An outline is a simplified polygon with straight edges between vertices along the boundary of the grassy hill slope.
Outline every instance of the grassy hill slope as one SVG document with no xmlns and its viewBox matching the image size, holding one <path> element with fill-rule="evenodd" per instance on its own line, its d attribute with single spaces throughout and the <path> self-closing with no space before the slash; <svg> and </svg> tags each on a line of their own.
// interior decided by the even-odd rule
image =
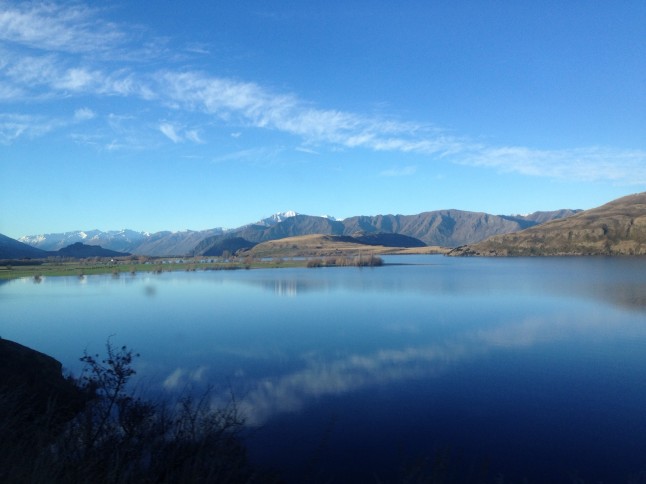
<svg viewBox="0 0 646 484">
<path fill-rule="evenodd" d="M 321 235 L 320 234 L 291 237 L 263 242 L 244 253 L 256 257 L 313 257 L 336 256 L 351 256 L 361 254 L 427 253 L 445 253 L 446 249 L 429 246 L 409 248 L 375 245 L 376 240 L 371 240 L 371 244 L 363 243 L 359 240 L 349 236 Z"/>
<path fill-rule="evenodd" d="M 493 236 L 479 243 L 456 248 L 448 255 L 513 256 L 540 255 L 646 255 L 646 191 L 618 199 L 596 208 L 581 212 L 568 218 L 551 221 L 511 234 Z"/>
</svg>

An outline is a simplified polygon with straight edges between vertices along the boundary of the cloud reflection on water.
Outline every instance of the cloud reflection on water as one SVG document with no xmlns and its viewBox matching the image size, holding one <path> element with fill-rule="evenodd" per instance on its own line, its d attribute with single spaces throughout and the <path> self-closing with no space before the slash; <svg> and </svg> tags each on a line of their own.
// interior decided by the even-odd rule
<svg viewBox="0 0 646 484">
<path fill-rule="evenodd" d="M 193 370 L 187 370 L 183 368 L 177 368 L 170 373 L 163 381 L 162 386 L 167 390 L 175 390 L 185 388 L 193 383 L 199 383 L 204 380 L 208 367 L 204 366 L 201 366 Z"/>
<path fill-rule="evenodd" d="M 607 341 L 620 337 L 645 339 L 646 328 L 640 325 L 622 326 L 620 331 L 604 318 L 585 321 L 573 321 L 565 315 L 548 319 L 529 317 L 521 321 L 486 329 L 474 329 L 447 341 L 431 345 L 398 349 L 384 349 L 367 355 L 355 354 L 332 360 L 309 357 L 304 368 L 281 376 L 266 378 L 248 383 L 248 391 L 238 403 L 238 407 L 247 420 L 248 425 L 259 426 L 278 414 L 300 411 L 319 397 L 341 395 L 371 387 L 421 378 L 431 378 L 449 371 L 453 365 L 507 349 L 520 349 L 536 345 L 576 339 L 594 332 L 598 338 Z"/>
</svg>

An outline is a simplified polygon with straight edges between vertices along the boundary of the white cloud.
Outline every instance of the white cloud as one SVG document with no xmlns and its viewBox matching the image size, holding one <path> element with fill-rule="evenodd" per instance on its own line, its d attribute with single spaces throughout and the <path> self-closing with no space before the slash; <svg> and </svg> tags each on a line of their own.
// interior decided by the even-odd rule
<svg viewBox="0 0 646 484">
<path fill-rule="evenodd" d="M 69 136 L 75 143 L 94 147 L 98 147 L 102 146 L 104 140 L 101 135 L 88 133 L 82 133 L 72 132 Z"/>
<path fill-rule="evenodd" d="M 177 368 L 166 377 L 162 383 L 163 388 L 170 391 L 190 385 L 192 383 L 198 383 L 203 381 L 208 367 L 204 366 L 201 366 L 190 371 L 182 368 Z"/>
<path fill-rule="evenodd" d="M 74 119 L 77 121 L 84 121 L 92 119 L 97 115 L 90 109 L 88 108 L 80 108 L 75 111 L 74 115 Z"/>
<path fill-rule="evenodd" d="M 78 91 L 87 90 L 99 85 L 102 76 L 100 72 L 96 71 L 93 72 L 83 68 L 72 68 L 63 72 L 55 81 L 56 82 L 55 87 L 62 90 L 67 90 Z"/>
<path fill-rule="evenodd" d="M 6 113 L 0 114 L 0 143 L 7 145 L 12 143 L 21 138 L 26 138 L 31 139 L 43 136 L 53 131 L 73 125 L 79 122 L 88 120 L 95 117 L 95 113 L 88 108 L 82 108 L 76 110 L 71 118 L 61 118 L 49 117 L 38 115 L 30 115 L 19 113 Z"/>
<path fill-rule="evenodd" d="M 318 107 L 294 94 L 277 92 L 255 83 L 226 78 L 201 71 L 180 68 L 161 71 L 145 71 L 143 60 L 162 55 L 175 58 L 158 38 L 142 38 L 146 32 L 140 28 L 112 23 L 101 18 L 104 11 L 77 3 L 33 2 L 20 3 L 0 0 L 0 39 L 5 45 L 0 48 L 0 99 L 16 102 L 22 100 L 46 102 L 51 99 L 66 99 L 81 95 L 102 98 L 114 96 L 152 103 L 160 107 L 204 115 L 231 128 L 233 137 L 240 137 L 240 129 L 250 127 L 287 134 L 297 138 L 294 149 L 329 150 L 362 149 L 381 152 L 411 153 L 427 156 L 430 163 L 442 161 L 548 178 L 587 181 L 609 180 L 619 184 L 646 184 L 646 151 L 591 147 L 562 150 L 542 150 L 519 146 L 488 146 L 465 137 L 451 136 L 429 124 L 407 122 L 381 117 Z M 66 124 L 34 119 L 30 123 L 4 117 L 1 127 L 0 142 L 8 144 L 27 135 L 34 137 Z M 165 121 L 157 128 L 174 143 L 186 142 L 204 143 L 198 126 L 183 127 Z M 412 167 L 382 171 L 382 176 L 402 176 L 412 174 Z M 135 146 L 135 136 L 131 133 L 132 140 L 115 139 L 112 146 Z M 198 45 L 194 50 L 201 55 L 208 49 Z M 137 71 L 131 66 L 136 58 L 139 67 Z"/>
<path fill-rule="evenodd" d="M 413 175 L 417 172 L 417 168 L 414 166 L 407 166 L 402 168 L 394 168 L 386 170 L 380 172 L 380 176 L 392 177 L 409 176 Z"/>
<path fill-rule="evenodd" d="M 383 350 L 367 355 L 350 355 L 345 358 L 324 362 L 312 360 L 301 370 L 273 379 L 265 379 L 257 382 L 254 388 L 242 399 L 238 402 L 238 407 L 246 418 L 247 424 L 254 426 L 262 424 L 275 415 L 281 413 L 298 411 L 313 398 L 329 395 L 340 395 L 370 386 L 432 374 L 437 372 L 452 362 L 476 355 L 485 351 L 483 347 L 467 347 L 462 344 L 447 344 L 418 348 L 411 347 L 398 350 Z"/>
<path fill-rule="evenodd" d="M 262 148 L 253 148 L 241 150 L 233 152 L 213 158 L 212 163 L 219 163 L 231 161 L 246 160 L 254 162 L 260 161 L 273 160 L 279 153 L 283 151 L 282 148 L 273 148 L 266 147 Z"/>
<path fill-rule="evenodd" d="M 0 5 L 0 39 L 32 48 L 51 51 L 95 53 L 111 49 L 125 41 L 127 35 L 113 24 L 103 21 L 97 17 L 98 11 L 76 3 L 69 3 L 61 5 L 51 2 L 27 2 L 17 3 L 2 1 Z"/>
<path fill-rule="evenodd" d="M 2 69 L 3 73 L 7 76 L 7 81 L 12 81 L 17 85 L 22 85 L 26 89 L 36 86 L 49 83 L 51 79 L 59 77 L 54 56 L 49 55 L 43 56 L 22 56 L 14 55 L 7 51 L 1 51 L 5 58 L 5 63 Z"/>
<path fill-rule="evenodd" d="M 23 98 L 25 95 L 25 91 L 21 87 L 4 82 L 0 80 L 0 101 L 12 101 L 16 99 Z"/>
<path fill-rule="evenodd" d="M 182 380 L 186 372 L 182 368 L 178 368 L 171 372 L 163 382 L 162 385 L 165 389 L 169 390 L 173 390 L 179 387 Z"/>
<path fill-rule="evenodd" d="M 181 127 L 176 126 L 170 123 L 163 123 L 159 125 L 159 130 L 168 138 L 175 143 L 180 143 L 186 141 L 190 141 L 196 143 L 204 143 L 197 130 L 187 130 Z"/>
<path fill-rule="evenodd" d="M 237 404 L 249 425 L 261 425 L 278 414 L 298 411 L 315 399 L 326 395 L 341 395 L 372 386 L 421 377 L 426 378 L 442 373 L 457 363 L 504 349 L 528 347 L 547 342 L 579 339 L 581 334 L 596 334 L 599 339 L 611 339 L 617 336 L 615 329 L 602 317 L 575 323 L 565 315 L 555 314 L 546 319 L 531 317 L 520 320 L 511 320 L 493 327 L 470 330 L 458 335 L 454 338 L 426 346 L 412 346 L 399 349 L 385 349 L 366 354 L 351 354 L 337 359 L 323 360 L 308 358 L 303 368 L 290 373 L 254 382 L 251 388 Z M 633 334 L 637 337 L 642 337 L 646 331 L 642 325 L 636 324 L 624 329 L 623 337 Z"/>
<path fill-rule="evenodd" d="M 434 132 L 429 126 L 409 123 L 398 123 L 391 120 L 367 117 L 352 113 L 334 110 L 317 109 L 293 95 L 275 93 L 256 84 L 211 76 L 197 72 L 166 72 L 157 75 L 159 98 L 166 96 L 166 103 L 179 109 L 202 112 L 214 115 L 228 122 L 285 132 L 300 137 L 309 144 L 331 143 L 349 148 L 364 148 L 381 151 L 417 152 L 427 154 L 448 154 L 458 151 L 464 142 L 445 136 L 437 136 L 432 139 L 424 138 Z"/>
<path fill-rule="evenodd" d="M 300 152 L 315 155 L 319 155 L 320 153 L 312 149 L 301 146 L 299 146 L 295 148 L 295 150 Z"/>
<path fill-rule="evenodd" d="M 112 151 L 122 150 L 137 151 L 154 149 L 160 145 L 156 132 L 152 133 L 146 128 L 142 128 L 141 123 L 138 117 L 130 114 L 121 114 L 111 113 L 106 116 L 108 129 L 102 132 L 102 139 L 108 139 L 112 140 L 103 145 L 105 150 Z"/>
<path fill-rule="evenodd" d="M 174 143 L 178 143 L 183 141 L 182 136 L 178 135 L 174 126 L 168 123 L 162 123 L 159 127 L 160 131 Z"/>
<path fill-rule="evenodd" d="M 4 144 L 8 144 L 19 137 L 25 132 L 27 128 L 26 124 L 21 122 L 9 120 L 0 120 L 0 141 Z"/>
<path fill-rule="evenodd" d="M 184 134 L 185 134 L 186 139 L 195 143 L 202 143 L 204 142 L 201 138 L 197 130 L 186 130 Z"/>
<path fill-rule="evenodd" d="M 20 114 L 9 114 L 0 114 L 0 143 L 7 145 L 22 137 L 35 138 L 43 135 L 55 129 L 63 124 L 60 120 L 39 116 Z"/>
<path fill-rule="evenodd" d="M 536 176 L 583 181 L 598 181 L 603 180 L 629 184 L 646 184 L 646 151 L 640 150 L 624 150 L 600 147 L 593 147 L 558 150 L 537 150 L 524 147 L 484 147 L 455 161 L 476 166 L 492 167 L 506 172 L 513 172 L 531 176 Z"/>
<path fill-rule="evenodd" d="M 0 67 L 0 73 L 5 75 L 4 83 L 5 89 L 11 87 L 16 94 L 12 100 L 17 101 L 23 99 L 33 100 L 39 98 L 45 100 L 66 97 L 72 94 L 87 94 L 97 96 L 110 96 L 135 97 L 144 100 L 152 100 L 157 95 L 148 84 L 147 76 L 141 74 L 137 75 L 125 68 L 109 71 L 99 67 L 90 66 L 85 62 L 77 62 L 78 65 L 72 65 L 74 61 L 50 54 L 38 56 L 19 55 L 0 49 L 0 54 L 6 54 L 4 65 Z"/>
<path fill-rule="evenodd" d="M 208 44 L 200 43 L 192 42 L 194 43 L 187 44 L 184 48 L 185 51 L 197 54 L 203 55 L 207 55 L 211 54 Z"/>
</svg>

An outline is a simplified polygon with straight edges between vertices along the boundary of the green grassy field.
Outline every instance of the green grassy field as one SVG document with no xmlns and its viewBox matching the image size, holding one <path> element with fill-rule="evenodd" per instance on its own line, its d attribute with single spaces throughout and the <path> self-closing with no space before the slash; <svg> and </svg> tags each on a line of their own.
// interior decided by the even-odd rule
<svg viewBox="0 0 646 484">
<path fill-rule="evenodd" d="M 112 262 L 87 262 L 83 261 L 63 262 L 46 262 L 36 265 L 0 265 L 0 279 L 11 279 L 25 277 L 31 277 L 35 279 L 57 276 L 78 276 L 102 274 L 112 274 L 117 277 L 123 274 L 136 274 L 142 272 L 157 273 L 177 271 L 218 270 L 228 270 L 261 268 L 306 267 L 306 260 L 290 260 L 274 259 L 269 261 L 259 260 L 238 260 L 231 262 L 208 262 L 190 261 L 166 263 L 157 262 L 149 263 L 142 263 L 126 261 Z"/>
</svg>

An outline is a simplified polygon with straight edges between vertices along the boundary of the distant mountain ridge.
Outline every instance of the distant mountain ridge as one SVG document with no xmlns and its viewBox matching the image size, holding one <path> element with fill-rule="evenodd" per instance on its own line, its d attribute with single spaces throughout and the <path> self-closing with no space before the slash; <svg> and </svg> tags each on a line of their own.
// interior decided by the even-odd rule
<svg viewBox="0 0 646 484">
<path fill-rule="evenodd" d="M 152 235 L 148 233 L 125 229 L 105 232 L 96 229 L 88 231 L 78 231 L 40 235 L 36 235 L 20 237 L 18 241 L 46 251 L 56 251 L 78 242 L 88 245 L 99 245 L 117 251 L 126 251 L 133 246 L 135 246 Z"/>
<path fill-rule="evenodd" d="M 18 241 L 39 249 L 47 251 L 56 251 L 75 243 L 80 242 L 86 245 L 93 245 L 120 252 L 126 252 L 141 255 L 160 256 L 185 255 L 191 251 L 203 238 L 223 233 L 223 229 L 217 228 L 203 231 L 188 231 L 179 232 L 163 231 L 154 233 L 140 232 L 128 229 L 104 232 L 99 230 L 82 231 L 26 236 L 19 238 Z"/>
<path fill-rule="evenodd" d="M 153 233 L 124 230 L 104 232 L 97 230 L 26 236 L 18 240 L 41 250 L 54 251 L 78 242 L 88 245 L 99 245 L 106 249 L 147 256 L 178 256 L 212 254 L 227 246 L 246 246 L 260 242 L 294 236 L 317 234 L 333 235 L 374 234 L 398 234 L 417 239 L 428 245 L 455 247 L 480 241 L 493 235 L 515 232 L 532 226 L 544 221 L 569 216 L 579 211 L 566 209 L 550 212 L 538 212 L 528 215 L 493 215 L 484 213 L 455 210 L 442 210 L 426 212 L 414 215 L 384 215 L 351 217 L 341 221 L 329 216 L 313 216 L 300 214 L 294 211 L 280 212 L 257 222 L 234 229 L 217 228 L 208 230 L 175 232 L 165 231 Z M 224 241 L 233 238 L 242 239 L 232 245 Z"/>
<path fill-rule="evenodd" d="M 304 215 L 295 215 L 271 226 L 252 224 L 227 233 L 205 238 L 195 248 L 192 254 L 199 255 L 207 253 L 211 247 L 221 244 L 226 238 L 237 237 L 253 243 L 257 243 L 289 237 L 318 234 L 324 235 L 349 236 L 358 233 L 367 234 L 397 234 L 417 239 L 426 245 L 454 247 L 479 241 L 493 235 L 515 232 L 537 224 L 533 219 L 550 219 L 550 213 L 556 217 L 574 214 L 576 210 L 561 210 L 553 212 L 539 212 L 528 216 L 500 216 L 483 213 L 454 210 L 442 210 L 412 215 L 387 215 L 351 217 L 341 221 L 329 218 Z"/>
<path fill-rule="evenodd" d="M 101 248 L 101 246 L 89 245 L 77 242 L 56 251 L 45 251 L 0 234 L 0 259 L 44 259 L 50 257 L 66 257 L 77 258 L 100 257 L 123 257 L 131 254 Z"/>
<path fill-rule="evenodd" d="M 12 259 L 41 258 L 48 257 L 49 253 L 45 251 L 11 238 L 4 235 L 0 234 L 0 259 Z"/>
</svg>

